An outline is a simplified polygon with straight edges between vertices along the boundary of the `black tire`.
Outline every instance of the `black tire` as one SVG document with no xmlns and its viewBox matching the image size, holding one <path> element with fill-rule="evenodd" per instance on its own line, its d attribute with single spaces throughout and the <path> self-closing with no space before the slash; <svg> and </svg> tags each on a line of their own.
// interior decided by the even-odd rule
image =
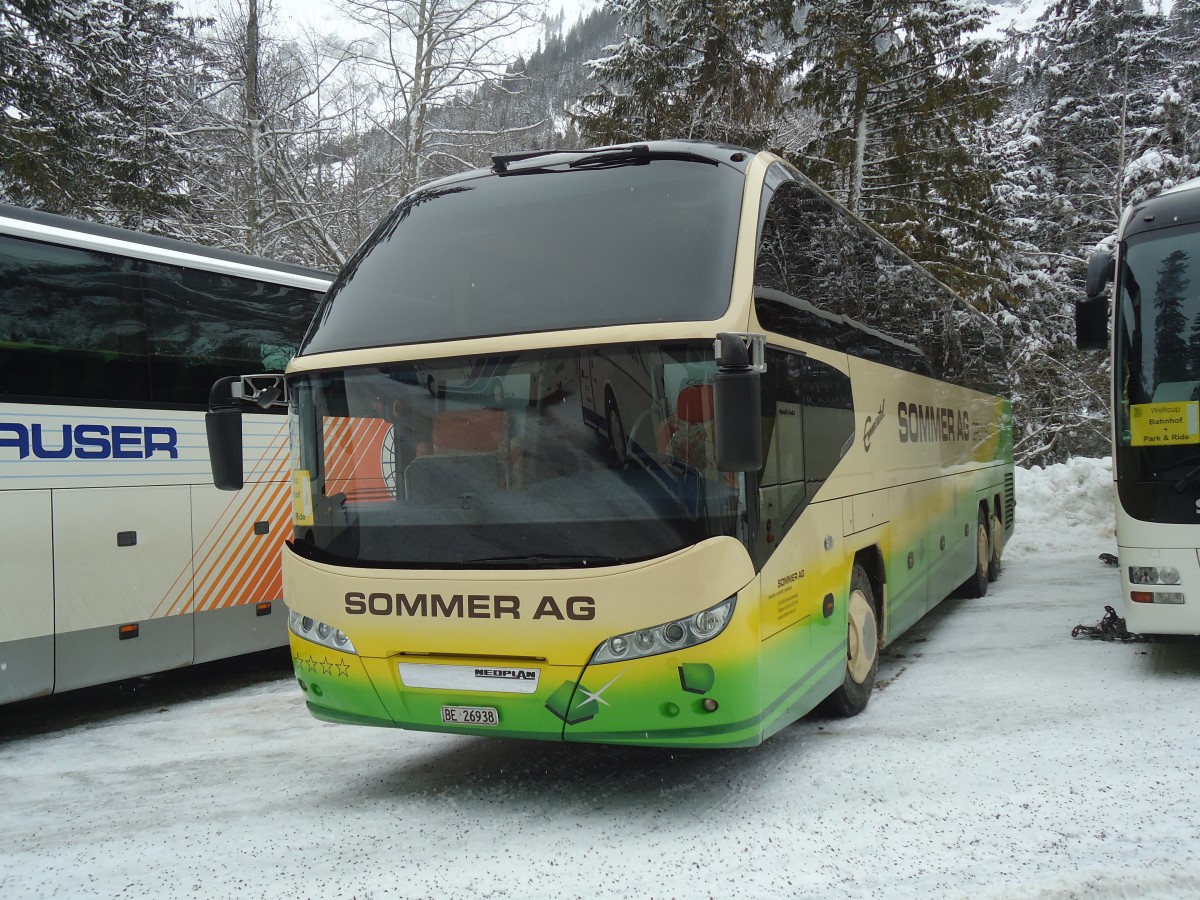
<svg viewBox="0 0 1200 900">
<path fill-rule="evenodd" d="M 871 582 L 862 566 L 856 563 L 853 568 L 848 601 L 847 663 L 843 683 L 824 701 L 823 708 L 832 715 L 843 717 L 855 716 L 865 709 L 872 693 L 879 662 L 879 641 L 878 612 Z"/>
<path fill-rule="evenodd" d="M 957 593 L 961 596 L 969 599 L 985 597 L 987 591 L 992 553 L 992 547 L 989 535 L 989 518 L 982 505 L 978 511 L 975 539 L 975 571 L 960 587 Z"/>
</svg>

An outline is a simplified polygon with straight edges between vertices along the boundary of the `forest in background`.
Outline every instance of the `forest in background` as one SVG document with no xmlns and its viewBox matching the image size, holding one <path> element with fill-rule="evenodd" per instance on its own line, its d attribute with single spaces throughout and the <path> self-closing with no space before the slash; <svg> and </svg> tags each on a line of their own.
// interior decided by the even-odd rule
<svg viewBox="0 0 1200 900">
<path fill-rule="evenodd" d="M 663 138 L 717 140 L 780 153 L 1003 326 L 1011 368 L 1018 461 L 1028 466 L 1108 453 L 1107 359 L 1074 350 L 1073 311 L 1092 249 L 1112 240 L 1122 208 L 1200 174 L 1200 0 L 1177 0 L 1167 9 L 1132 0 L 1057 0 L 1029 27 L 986 38 L 994 10 L 972 0 L 611 0 L 574 23 L 528 0 L 340 0 L 345 26 L 330 34 L 282 25 L 265 0 L 229 0 L 211 17 L 188 16 L 167 0 L 0 0 L 0 201 L 335 270 L 400 196 L 436 177 L 487 164 L 492 153 Z"/>
</svg>

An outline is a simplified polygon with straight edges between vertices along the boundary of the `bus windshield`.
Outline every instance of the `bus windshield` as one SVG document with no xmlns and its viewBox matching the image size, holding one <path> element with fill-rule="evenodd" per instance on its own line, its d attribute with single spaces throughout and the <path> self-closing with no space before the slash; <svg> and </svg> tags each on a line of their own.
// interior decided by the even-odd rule
<svg viewBox="0 0 1200 900">
<path fill-rule="evenodd" d="M 1116 332 L 1117 464 L 1121 477 L 1138 481 L 1177 481 L 1200 462 L 1200 429 L 1196 420 L 1200 397 L 1200 261 L 1194 257 L 1200 226 L 1193 225 L 1153 231 L 1129 238 L 1124 251 L 1118 294 L 1119 305 Z"/>
<path fill-rule="evenodd" d="M 716 370 L 711 341 L 604 346 L 433 360 L 296 375 L 291 381 L 295 550 L 303 556 L 332 563 L 409 568 L 578 568 L 645 560 L 671 553 L 715 535 L 736 535 L 741 478 L 716 471 L 712 443 L 712 381 Z"/>
<path fill-rule="evenodd" d="M 647 164 L 572 168 L 567 165 L 476 176 L 423 189 L 403 199 L 348 262 L 326 297 L 300 350 L 301 354 L 539 331 L 666 321 L 706 321 L 719 318 L 728 308 L 744 175 L 730 166 L 708 162 L 655 159 Z"/>
</svg>

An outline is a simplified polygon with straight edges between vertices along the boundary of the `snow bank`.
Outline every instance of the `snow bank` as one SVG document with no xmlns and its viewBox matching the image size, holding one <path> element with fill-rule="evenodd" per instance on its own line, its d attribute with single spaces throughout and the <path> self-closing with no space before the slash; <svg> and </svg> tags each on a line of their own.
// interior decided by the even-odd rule
<svg viewBox="0 0 1200 900">
<path fill-rule="evenodd" d="M 1108 457 L 1101 459 L 1077 458 L 1047 467 L 1017 468 L 1015 475 L 1016 506 L 1016 534 L 1005 549 L 1005 555 L 1030 551 L 1053 552 L 1083 546 L 1096 545 L 1115 553 L 1114 487 L 1112 481 L 1112 460 Z"/>
</svg>

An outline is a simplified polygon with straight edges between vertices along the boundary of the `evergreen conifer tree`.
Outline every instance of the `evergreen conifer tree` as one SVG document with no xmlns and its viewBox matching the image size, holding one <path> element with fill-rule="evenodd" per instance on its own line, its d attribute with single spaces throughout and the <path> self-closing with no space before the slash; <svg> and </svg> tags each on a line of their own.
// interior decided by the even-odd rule
<svg viewBox="0 0 1200 900">
<path fill-rule="evenodd" d="M 989 16 L 985 4 L 964 0 L 817 0 L 806 8 L 795 56 L 800 100 L 821 117 L 817 136 L 796 155 L 798 163 L 851 208 L 957 289 L 976 295 L 995 274 L 994 258 L 999 253 L 998 226 L 987 213 L 992 189 L 1001 174 L 980 149 L 981 136 L 998 108 L 1003 90 L 989 75 L 996 44 L 973 37 Z"/>
<path fill-rule="evenodd" d="M 612 0 L 608 8 L 616 12 L 627 31 L 626 37 L 591 65 L 599 88 L 580 99 L 574 118 L 583 131 L 596 141 L 613 143 L 639 139 L 702 139 L 723 141 L 758 149 L 769 145 L 786 71 L 785 59 L 770 52 L 779 39 L 779 22 L 790 15 L 791 3 L 733 0 Z"/>
<path fill-rule="evenodd" d="M 194 97 L 186 95 L 186 82 L 178 73 L 190 70 L 200 50 L 189 34 L 191 23 L 174 16 L 173 4 L 164 0 L 91 0 L 86 4 L 64 0 L 0 0 L 0 107 L 7 114 L 0 116 L 0 196 L 24 205 L 151 230 L 172 230 L 187 206 L 188 140 L 182 135 Z"/>
</svg>

